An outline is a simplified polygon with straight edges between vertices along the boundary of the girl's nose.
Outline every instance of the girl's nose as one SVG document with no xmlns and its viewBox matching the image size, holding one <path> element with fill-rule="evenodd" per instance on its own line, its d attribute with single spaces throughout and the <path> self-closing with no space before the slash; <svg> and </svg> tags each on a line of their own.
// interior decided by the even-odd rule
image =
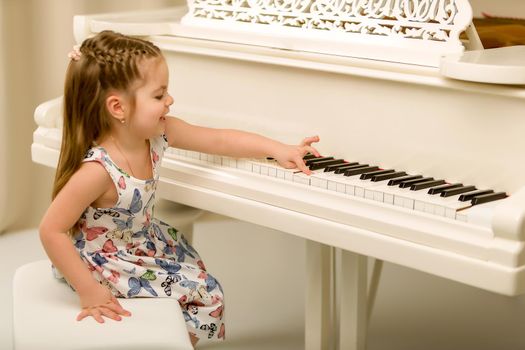
<svg viewBox="0 0 525 350">
<path fill-rule="evenodd" d="M 174 103 L 174 100 L 170 94 L 168 94 L 167 105 L 170 106 Z"/>
</svg>

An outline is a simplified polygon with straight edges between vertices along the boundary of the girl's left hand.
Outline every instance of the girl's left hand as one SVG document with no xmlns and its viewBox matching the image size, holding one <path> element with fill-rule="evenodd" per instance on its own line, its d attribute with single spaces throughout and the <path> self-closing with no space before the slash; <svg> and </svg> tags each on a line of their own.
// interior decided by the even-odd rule
<svg viewBox="0 0 525 350">
<path fill-rule="evenodd" d="M 319 136 L 306 137 L 299 145 L 283 145 L 278 151 L 274 157 L 280 165 L 284 167 L 289 169 L 293 168 L 297 168 L 309 176 L 311 172 L 305 164 L 303 158 L 307 153 L 311 153 L 318 157 L 320 154 L 311 144 L 315 142 L 319 142 Z"/>
</svg>

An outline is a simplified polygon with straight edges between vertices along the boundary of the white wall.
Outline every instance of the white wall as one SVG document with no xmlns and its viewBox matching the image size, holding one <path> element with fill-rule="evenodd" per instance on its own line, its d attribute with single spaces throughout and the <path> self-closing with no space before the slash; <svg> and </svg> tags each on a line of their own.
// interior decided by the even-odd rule
<svg viewBox="0 0 525 350">
<path fill-rule="evenodd" d="M 470 0 L 471 5 L 474 11 L 474 16 L 480 17 L 482 12 L 488 13 L 492 15 L 514 17 L 518 17 L 525 18 L 525 1 L 519 0 Z"/>
<path fill-rule="evenodd" d="M 7 225 L 6 219 L 7 195 L 7 165 L 7 158 L 6 160 L 7 153 L 2 147 L 0 150 L 0 233 L 5 225 Z M 4 62 L 5 50 L 0 50 L 0 140 L 6 140 L 7 129 L 6 122 L 6 112 L 5 108 L 6 104 L 6 80 L 4 70 Z M 0 43 L 6 42 L 4 36 L 5 35 L 3 15 L 4 11 L 4 2 L 0 1 Z"/>
</svg>

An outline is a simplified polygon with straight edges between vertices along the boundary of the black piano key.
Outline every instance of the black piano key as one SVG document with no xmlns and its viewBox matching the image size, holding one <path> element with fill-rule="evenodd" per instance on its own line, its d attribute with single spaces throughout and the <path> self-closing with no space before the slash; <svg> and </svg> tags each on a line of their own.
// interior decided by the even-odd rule
<svg viewBox="0 0 525 350">
<path fill-rule="evenodd" d="M 316 158 L 311 158 L 305 161 L 306 166 L 308 166 L 314 162 L 316 162 L 326 160 L 330 160 L 334 158 L 332 157 L 314 157 Z"/>
<path fill-rule="evenodd" d="M 307 154 L 304 156 L 303 155 L 303 160 L 306 160 L 304 161 L 314 158 L 319 158 L 317 157 L 313 154 L 311 153 L 309 153 Z"/>
<path fill-rule="evenodd" d="M 356 165 L 352 165 L 339 168 L 335 170 L 335 174 L 344 174 L 344 173 L 346 170 L 350 170 L 360 168 L 368 167 L 370 165 L 368 164 L 354 164 Z"/>
<path fill-rule="evenodd" d="M 373 171 L 378 170 L 379 170 L 379 167 L 375 166 L 369 166 L 367 167 L 354 169 L 352 170 L 347 170 L 344 172 L 344 176 L 351 176 L 358 175 Z"/>
<path fill-rule="evenodd" d="M 357 162 L 346 162 L 345 160 L 345 162 L 337 164 L 336 164 L 326 167 L 324 171 L 326 172 L 330 172 L 335 171 L 340 168 L 360 164 Z"/>
<path fill-rule="evenodd" d="M 415 184 L 428 181 L 434 180 L 434 178 L 430 177 L 422 177 L 416 179 L 406 180 L 399 183 L 399 187 L 402 188 L 408 188 Z"/>
<path fill-rule="evenodd" d="M 471 201 L 474 197 L 482 195 L 489 194 L 495 192 L 492 190 L 479 190 L 463 194 L 459 197 L 459 201 L 465 202 L 466 201 Z"/>
<path fill-rule="evenodd" d="M 440 195 L 442 197 L 449 197 L 463 193 L 477 190 L 475 186 L 464 186 L 462 187 L 454 188 L 442 191 Z"/>
<path fill-rule="evenodd" d="M 506 198 L 507 194 L 504 192 L 496 192 L 498 193 L 493 193 L 477 196 L 472 199 L 471 203 L 472 205 L 476 205 L 485 203 L 497 200 Z"/>
<path fill-rule="evenodd" d="M 399 185 L 402 181 L 415 179 L 422 178 L 422 176 L 420 175 L 408 175 L 401 177 L 392 179 L 388 182 L 388 186 L 395 186 Z"/>
<path fill-rule="evenodd" d="M 341 163 L 345 160 L 341 159 L 329 159 L 331 160 L 326 160 L 318 161 L 310 163 L 309 168 L 311 170 L 317 170 L 326 168 L 328 166 L 336 164 Z"/>
<path fill-rule="evenodd" d="M 403 176 L 407 175 L 406 174 L 406 172 L 402 171 L 399 172 L 387 173 L 386 174 L 376 175 L 371 178 L 371 181 L 374 182 L 378 182 L 395 178 Z"/>
<path fill-rule="evenodd" d="M 447 183 L 443 180 L 430 180 L 432 181 L 420 182 L 422 183 L 413 184 L 410 188 L 411 191 L 416 191 L 433 187 Z"/>
<path fill-rule="evenodd" d="M 444 191 L 450 189 L 464 186 L 460 183 L 456 183 L 454 184 L 447 184 L 435 187 L 429 189 L 428 194 L 434 195 L 435 194 L 439 194 Z"/>
<path fill-rule="evenodd" d="M 393 169 L 386 169 L 384 170 L 378 170 L 362 174 L 360 177 L 361 180 L 365 180 L 370 179 L 376 175 L 388 174 L 389 173 L 393 173 L 396 171 Z"/>
</svg>

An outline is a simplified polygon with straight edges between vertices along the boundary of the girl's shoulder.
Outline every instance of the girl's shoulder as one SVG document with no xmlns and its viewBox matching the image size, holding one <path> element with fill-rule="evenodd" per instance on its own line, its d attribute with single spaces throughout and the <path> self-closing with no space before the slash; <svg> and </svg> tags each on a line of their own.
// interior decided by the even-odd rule
<svg viewBox="0 0 525 350">
<path fill-rule="evenodd" d="M 65 191 L 76 196 L 82 197 L 87 196 L 92 201 L 107 191 L 108 187 L 112 185 L 112 180 L 107 171 L 101 165 L 96 162 L 83 162 L 81 165 L 70 178 L 64 189 L 67 187 L 70 191 Z"/>
</svg>

